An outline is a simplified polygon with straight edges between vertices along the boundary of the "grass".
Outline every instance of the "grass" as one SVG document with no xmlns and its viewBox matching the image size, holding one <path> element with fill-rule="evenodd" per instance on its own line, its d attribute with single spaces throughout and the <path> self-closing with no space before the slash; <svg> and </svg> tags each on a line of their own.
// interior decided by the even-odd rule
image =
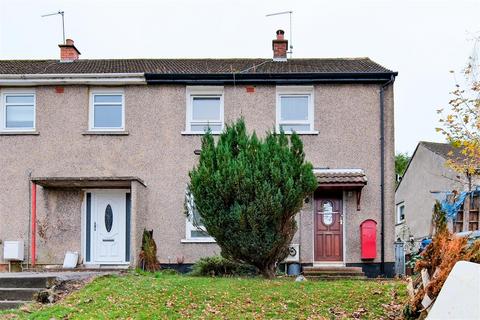
<svg viewBox="0 0 480 320">
<path fill-rule="evenodd" d="M 350 318 L 375 319 L 392 317 L 392 306 L 403 302 L 405 298 L 405 283 L 398 281 L 372 281 L 350 280 L 294 282 L 292 278 L 269 280 L 258 278 L 213 278 L 195 277 L 163 273 L 147 274 L 133 272 L 123 276 L 107 276 L 98 278 L 79 291 L 75 292 L 56 304 L 42 306 L 35 303 L 21 310 L 0 313 L 0 318 L 17 319 L 170 319 L 187 318 L 214 319 L 218 318 L 235 319 L 262 319 L 266 318 L 283 319 L 319 319 Z"/>
</svg>

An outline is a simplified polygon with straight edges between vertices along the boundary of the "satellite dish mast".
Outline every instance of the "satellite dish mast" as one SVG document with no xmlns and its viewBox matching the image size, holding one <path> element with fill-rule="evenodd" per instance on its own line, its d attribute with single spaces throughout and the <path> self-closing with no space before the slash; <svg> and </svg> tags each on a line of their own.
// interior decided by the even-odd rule
<svg viewBox="0 0 480 320">
<path fill-rule="evenodd" d="M 293 11 L 283 11 L 281 12 L 267 14 L 266 17 L 270 17 L 274 16 L 281 15 L 289 14 L 289 22 L 290 26 L 289 27 L 290 45 L 289 47 L 290 51 L 286 52 L 290 54 L 290 58 L 292 58 L 293 52 L 293 42 L 292 23 L 292 17 Z"/>
<path fill-rule="evenodd" d="M 66 44 L 65 39 L 65 32 L 64 15 L 64 11 L 59 10 L 58 12 L 47 14 L 41 15 L 41 17 L 45 17 L 57 15 L 61 15 L 62 19 L 62 23 L 63 37 L 63 44 Z"/>
</svg>

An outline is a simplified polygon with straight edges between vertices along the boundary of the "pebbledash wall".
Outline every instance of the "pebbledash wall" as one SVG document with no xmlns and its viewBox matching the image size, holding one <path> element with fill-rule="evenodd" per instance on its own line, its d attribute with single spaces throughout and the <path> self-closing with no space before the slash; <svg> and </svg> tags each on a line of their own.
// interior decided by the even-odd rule
<svg viewBox="0 0 480 320">
<path fill-rule="evenodd" d="M 213 243 L 182 243 L 185 238 L 184 192 L 188 179 L 188 172 L 199 160 L 193 151 L 201 147 L 201 135 L 184 135 L 186 111 L 186 86 L 179 85 L 124 86 L 126 135 L 82 135 L 88 129 L 89 91 L 105 87 L 72 85 L 64 87 L 64 93 L 57 93 L 53 86 L 32 87 L 36 94 L 36 128 L 39 135 L 0 135 L 0 189 L 0 249 L 3 253 L 3 240 L 23 239 L 28 247 L 29 215 L 29 174 L 38 177 L 61 176 L 76 177 L 135 176 L 143 180 L 147 187 L 136 183 L 131 193 L 137 216 L 132 227 L 132 255 L 138 255 L 142 228 L 153 229 L 160 262 L 174 264 L 178 261 L 189 264 L 204 256 L 218 254 L 221 250 Z M 345 206 L 345 262 L 349 265 L 361 264 L 359 226 L 365 219 L 374 219 L 377 223 L 377 258 L 366 266 L 377 270 L 380 260 L 380 224 L 381 220 L 380 179 L 380 84 L 319 84 L 314 86 L 314 114 L 316 135 L 302 135 L 307 158 L 315 167 L 346 168 L 359 168 L 364 170 L 368 180 L 361 197 L 361 210 L 357 212 L 355 195 L 344 194 Z M 80 190 L 49 190 L 38 187 L 38 225 L 37 264 L 61 264 L 66 250 L 81 251 L 81 221 L 84 192 Z M 276 85 L 256 85 L 254 92 L 247 92 L 246 87 L 225 85 L 224 90 L 225 122 L 244 116 L 249 130 L 262 134 L 275 126 L 276 108 Z M 394 216 L 394 158 L 393 86 L 388 86 L 385 97 L 385 144 L 386 148 L 385 169 L 385 256 L 387 275 L 393 270 Z M 298 217 L 299 231 L 293 240 L 301 245 L 300 257 L 303 264 L 311 264 L 313 260 L 313 198 L 303 209 Z M 132 264 L 137 263 L 137 256 L 133 256 Z"/>
</svg>

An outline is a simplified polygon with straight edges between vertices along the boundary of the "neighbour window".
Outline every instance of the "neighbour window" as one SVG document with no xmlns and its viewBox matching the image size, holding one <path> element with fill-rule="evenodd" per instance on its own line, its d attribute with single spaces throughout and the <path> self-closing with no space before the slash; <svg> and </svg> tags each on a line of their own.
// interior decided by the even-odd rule
<svg viewBox="0 0 480 320">
<path fill-rule="evenodd" d="M 1 126 L 4 131 L 35 131 L 35 93 L 5 93 L 3 96 L 2 125 Z"/>
<path fill-rule="evenodd" d="M 215 241 L 208 233 L 204 226 L 200 215 L 195 205 L 193 194 L 187 189 L 185 193 L 185 207 L 188 215 L 187 219 L 186 228 L 186 240 L 211 241 Z"/>
<path fill-rule="evenodd" d="M 397 223 L 400 223 L 404 221 L 405 219 L 405 204 L 403 203 L 397 205 Z"/>
<path fill-rule="evenodd" d="M 219 133 L 223 130 L 224 122 L 223 90 L 223 87 L 187 87 L 187 114 L 186 133 L 197 133 L 202 134 L 209 129 L 214 133 Z"/>
<path fill-rule="evenodd" d="M 124 95 L 120 92 L 113 93 L 105 92 L 100 93 L 93 93 L 91 99 L 90 122 L 90 130 L 111 131 L 115 131 L 124 130 Z"/>
<path fill-rule="evenodd" d="M 287 87 L 277 87 L 277 131 L 283 130 L 287 133 L 290 133 L 294 131 L 298 133 L 317 133 L 314 131 L 313 102 L 313 87 L 297 87 L 293 86 Z"/>
</svg>

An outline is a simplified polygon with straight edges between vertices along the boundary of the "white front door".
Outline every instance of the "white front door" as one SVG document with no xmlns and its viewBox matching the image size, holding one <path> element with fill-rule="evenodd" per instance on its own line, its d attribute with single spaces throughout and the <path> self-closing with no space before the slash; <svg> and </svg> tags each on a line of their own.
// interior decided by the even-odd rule
<svg viewBox="0 0 480 320">
<path fill-rule="evenodd" d="M 92 193 L 92 238 L 93 263 L 111 264 L 116 263 L 121 263 L 125 262 L 126 243 L 126 193 L 129 191 L 123 190 L 101 190 Z"/>
</svg>

